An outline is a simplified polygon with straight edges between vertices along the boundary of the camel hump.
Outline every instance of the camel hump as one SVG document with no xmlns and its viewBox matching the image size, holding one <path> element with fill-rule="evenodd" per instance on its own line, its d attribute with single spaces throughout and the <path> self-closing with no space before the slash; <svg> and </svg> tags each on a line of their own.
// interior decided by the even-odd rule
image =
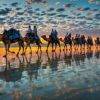
<svg viewBox="0 0 100 100">
<path fill-rule="evenodd" d="M 11 29 L 7 31 L 6 30 L 6 35 L 8 39 L 13 40 L 20 38 L 21 36 L 19 31 L 15 29 Z"/>
</svg>

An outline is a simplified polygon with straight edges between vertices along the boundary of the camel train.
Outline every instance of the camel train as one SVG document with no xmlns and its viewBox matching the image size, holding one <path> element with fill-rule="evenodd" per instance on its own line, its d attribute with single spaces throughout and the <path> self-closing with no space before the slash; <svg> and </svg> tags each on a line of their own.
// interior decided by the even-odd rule
<svg viewBox="0 0 100 100">
<path fill-rule="evenodd" d="M 32 53 L 31 43 L 32 44 L 36 43 L 36 44 L 38 47 L 37 54 L 39 51 L 42 52 L 41 47 L 42 43 L 40 38 L 37 33 L 37 28 L 35 25 L 33 30 L 32 31 L 31 26 L 29 26 L 28 31 L 26 33 L 25 37 L 22 37 L 19 30 L 17 30 L 13 28 L 12 28 L 8 30 L 4 30 L 3 34 L 0 34 L 0 41 L 2 41 L 4 45 L 5 49 L 5 53 L 4 57 L 8 55 L 7 54 L 10 52 L 11 53 L 15 53 L 10 51 L 10 47 L 12 43 L 18 43 L 19 49 L 17 53 L 17 57 L 18 56 L 21 49 L 23 50 L 22 54 L 25 54 L 28 47 L 30 48 L 30 53 Z M 83 35 L 77 34 L 74 36 L 73 37 L 71 33 L 67 33 L 64 38 L 60 38 L 59 39 L 57 30 L 54 30 L 52 29 L 51 33 L 48 38 L 45 34 L 40 37 L 43 38 L 46 42 L 47 40 L 47 48 L 46 52 L 48 52 L 48 49 L 51 43 L 52 47 L 52 51 L 53 53 L 56 49 L 58 45 L 61 52 L 61 41 L 64 45 L 64 50 L 66 50 L 69 45 L 71 50 L 74 45 L 75 49 L 80 48 L 78 47 L 83 48 L 85 48 L 86 45 L 88 48 L 91 48 L 91 46 L 96 45 L 96 47 L 99 47 L 100 45 L 100 37 L 96 37 L 95 41 L 94 39 L 94 42 L 92 36 L 85 37 L 87 36 Z"/>
</svg>

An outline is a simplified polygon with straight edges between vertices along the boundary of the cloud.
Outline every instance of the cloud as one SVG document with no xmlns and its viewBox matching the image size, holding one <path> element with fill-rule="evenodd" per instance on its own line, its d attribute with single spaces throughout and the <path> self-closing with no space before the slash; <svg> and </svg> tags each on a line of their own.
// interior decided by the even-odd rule
<svg viewBox="0 0 100 100">
<path fill-rule="evenodd" d="M 69 8 L 73 5 L 69 3 L 68 4 L 64 4 L 65 9 L 66 8 Z"/>
<path fill-rule="evenodd" d="M 40 8 L 36 8 L 35 11 L 40 11 Z"/>
<path fill-rule="evenodd" d="M 96 14 L 94 18 L 100 20 L 100 14 Z"/>
<path fill-rule="evenodd" d="M 21 7 L 17 7 L 16 10 L 21 10 L 22 8 Z"/>
<path fill-rule="evenodd" d="M 54 13 L 49 13 L 46 15 L 51 16 L 55 16 L 56 15 L 55 11 Z"/>
<path fill-rule="evenodd" d="M 60 14 L 56 16 L 59 17 L 64 18 L 68 16 L 69 15 L 64 14 Z"/>
<path fill-rule="evenodd" d="M 17 12 L 17 15 L 23 15 L 25 13 L 23 12 Z"/>
<path fill-rule="evenodd" d="M 87 11 L 91 9 L 88 7 L 82 8 L 84 7 L 80 7 L 76 9 L 79 11 Z"/>
<path fill-rule="evenodd" d="M 63 8 L 59 8 L 55 11 L 60 12 L 64 12 L 66 10 Z"/>
<path fill-rule="evenodd" d="M 15 7 L 16 6 L 18 5 L 18 2 L 15 2 L 10 4 Z"/>
<path fill-rule="evenodd" d="M 36 3 L 45 3 L 43 4 L 47 3 L 47 0 L 27 0 L 25 1 L 29 4 Z"/>
<path fill-rule="evenodd" d="M 47 10 L 49 12 L 56 10 L 52 7 Z"/>
<path fill-rule="evenodd" d="M 0 13 L 1 15 L 5 15 L 9 13 L 11 10 L 10 8 L 6 8 L 4 9 L 0 9 Z"/>
</svg>

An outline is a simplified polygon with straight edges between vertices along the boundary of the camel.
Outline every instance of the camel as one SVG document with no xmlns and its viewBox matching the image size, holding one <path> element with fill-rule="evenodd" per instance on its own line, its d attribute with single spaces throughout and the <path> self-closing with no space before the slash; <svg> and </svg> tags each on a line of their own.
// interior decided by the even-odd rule
<svg viewBox="0 0 100 100">
<path fill-rule="evenodd" d="M 52 40 L 50 34 L 48 39 L 46 35 L 42 35 L 41 37 L 46 41 L 48 42 L 47 47 L 46 53 L 47 52 L 50 45 L 51 43 L 52 45 L 52 51 L 53 53 L 56 49 L 58 44 L 59 48 L 60 46 L 60 50 L 61 52 L 60 39 L 54 40 L 55 41 Z M 55 45 L 55 50 L 54 47 L 54 43 Z"/>
</svg>

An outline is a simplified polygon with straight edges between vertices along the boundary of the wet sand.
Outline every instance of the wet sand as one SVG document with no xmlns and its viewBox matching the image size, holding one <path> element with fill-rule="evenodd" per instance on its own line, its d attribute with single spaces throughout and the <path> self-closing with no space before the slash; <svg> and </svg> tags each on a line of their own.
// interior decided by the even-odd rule
<svg viewBox="0 0 100 100">
<path fill-rule="evenodd" d="M 84 96 L 86 100 L 99 100 L 100 96 L 99 94 L 100 92 L 100 47 L 98 50 L 94 47 L 91 48 L 91 50 L 86 50 L 88 49 L 83 50 L 77 49 L 79 50 L 74 50 L 74 47 L 71 52 L 69 49 L 65 52 L 63 50 L 63 46 L 61 53 L 58 48 L 56 52 L 52 52 L 50 48 L 47 54 L 45 51 L 47 47 L 43 47 L 42 50 L 44 52 L 36 54 L 37 47 L 33 47 L 32 49 L 33 53 L 29 55 L 29 51 L 28 49 L 26 55 L 20 55 L 17 58 L 15 54 L 8 54 L 7 58 L 3 58 L 4 51 L 4 50 L 5 49 L 1 48 L 0 49 L 3 53 L 0 53 L 0 60 L 1 64 L 0 71 L 0 100 L 3 100 L 5 97 L 5 100 L 20 100 L 18 99 L 27 100 L 84 100 Z M 11 50 L 17 52 L 17 48 L 11 48 Z"/>
</svg>

